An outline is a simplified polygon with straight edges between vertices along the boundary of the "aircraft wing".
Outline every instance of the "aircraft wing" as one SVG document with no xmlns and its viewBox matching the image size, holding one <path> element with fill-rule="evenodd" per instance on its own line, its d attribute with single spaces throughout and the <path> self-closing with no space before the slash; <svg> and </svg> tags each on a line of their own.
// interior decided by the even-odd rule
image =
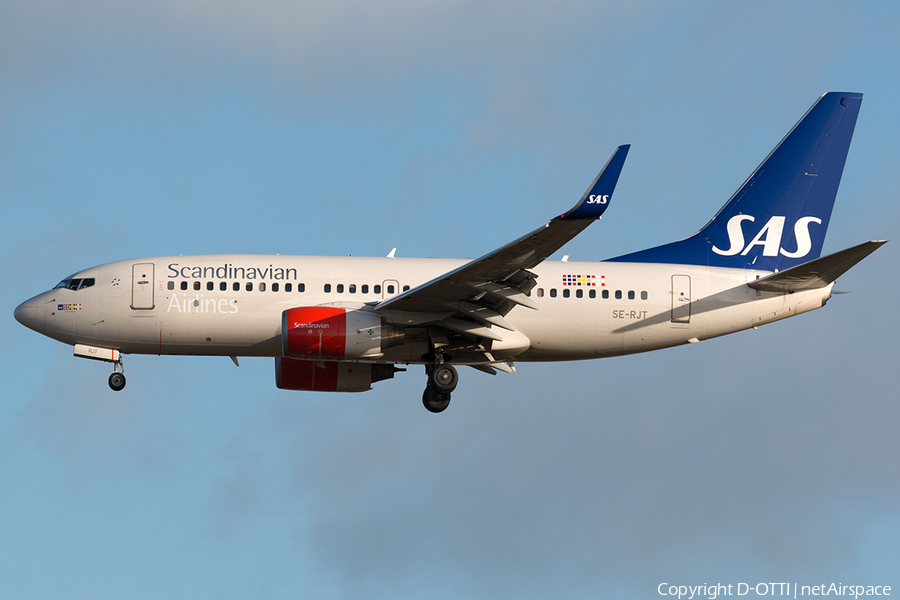
<svg viewBox="0 0 900 600">
<path fill-rule="evenodd" d="M 421 324 L 443 320 L 448 329 L 460 332 L 466 322 L 459 319 L 446 319 L 451 314 L 460 313 L 465 317 L 488 326 L 495 325 L 514 330 L 502 317 L 518 304 L 536 310 L 536 305 L 527 295 L 535 286 L 536 275 L 528 270 L 539 264 L 601 216 L 608 206 L 630 146 L 622 144 L 614 153 L 577 204 L 573 208 L 532 232 L 488 254 L 393 298 L 378 303 L 373 309 L 395 322 L 417 322 Z M 489 328 L 481 327 L 476 330 L 470 327 L 466 332 L 477 337 L 491 337 Z"/>
<path fill-rule="evenodd" d="M 751 288 L 763 291 L 786 293 L 792 293 L 796 291 L 822 288 L 832 283 L 840 276 L 877 249 L 887 240 L 878 240 L 864 243 L 808 262 L 754 281 L 747 284 Z"/>
</svg>

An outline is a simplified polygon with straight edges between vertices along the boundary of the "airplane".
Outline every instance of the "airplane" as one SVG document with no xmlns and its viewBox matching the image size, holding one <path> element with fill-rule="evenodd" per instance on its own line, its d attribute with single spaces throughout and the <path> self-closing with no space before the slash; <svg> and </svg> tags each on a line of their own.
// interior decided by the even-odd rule
<svg viewBox="0 0 900 600">
<path fill-rule="evenodd" d="M 283 390 L 361 392 L 410 365 L 424 365 L 427 381 L 421 401 L 434 413 L 445 411 L 460 377 L 455 366 L 468 366 L 488 374 L 512 373 L 517 363 L 592 359 L 638 353 L 697 342 L 774 322 L 825 306 L 837 278 L 887 241 L 871 241 L 822 257 L 821 251 L 862 99 L 861 93 L 828 92 L 820 97 L 711 220 L 695 234 L 681 240 L 597 262 L 547 261 L 550 256 L 604 214 L 610 203 L 630 145 L 619 146 L 576 205 L 530 233 L 475 260 L 388 257 L 331 257 L 240 255 L 165 256 L 113 262 L 79 271 L 15 308 L 14 318 L 32 330 L 74 347 L 74 356 L 114 363 L 108 386 L 117 392 L 125 387 L 123 354 L 228 356 L 238 365 L 238 357 L 274 357 L 276 386 Z"/>
</svg>

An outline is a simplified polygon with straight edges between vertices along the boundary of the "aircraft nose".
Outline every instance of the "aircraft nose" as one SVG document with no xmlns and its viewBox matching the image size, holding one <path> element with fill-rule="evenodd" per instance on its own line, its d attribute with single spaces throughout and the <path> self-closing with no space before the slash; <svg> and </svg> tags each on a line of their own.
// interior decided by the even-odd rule
<svg viewBox="0 0 900 600">
<path fill-rule="evenodd" d="M 41 303 L 34 298 L 24 302 L 17 306 L 14 312 L 14 316 L 17 321 L 23 325 L 39 333 L 43 333 L 44 325 L 44 309 Z"/>
</svg>

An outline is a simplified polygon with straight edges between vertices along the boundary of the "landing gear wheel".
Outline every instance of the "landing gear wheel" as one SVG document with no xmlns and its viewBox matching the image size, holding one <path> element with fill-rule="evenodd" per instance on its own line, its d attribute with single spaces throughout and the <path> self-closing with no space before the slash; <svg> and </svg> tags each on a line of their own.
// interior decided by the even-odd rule
<svg viewBox="0 0 900 600">
<path fill-rule="evenodd" d="M 429 375 L 429 387 L 440 393 L 449 393 L 455 390 L 459 379 L 457 370 L 450 364 L 443 363 L 434 366 Z"/>
<path fill-rule="evenodd" d="M 110 375 L 108 382 L 110 387 L 113 391 L 120 391 L 124 388 L 126 384 L 126 380 L 124 374 L 115 372 Z"/>
<path fill-rule="evenodd" d="M 445 410 L 448 406 L 450 402 L 451 396 L 450 392 L 445 393 L 439 392 L 428 386 L 423 393 L 423 404 L 427 410 L 433 413 L 439 413 Z"/>
</svg>

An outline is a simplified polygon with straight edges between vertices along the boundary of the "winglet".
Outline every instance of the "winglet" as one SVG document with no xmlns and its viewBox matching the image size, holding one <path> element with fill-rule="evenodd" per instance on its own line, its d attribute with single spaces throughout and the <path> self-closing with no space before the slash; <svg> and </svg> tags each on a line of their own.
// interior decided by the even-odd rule
<svg viewBox="0 0 900 600">
<path fill-rule="evenodd" d="M 609 160 L 580 200 L 573 208 L 563 214 L 560 218 L 569 220 L 582 219 L 598 219 L 606 209 L 610 201 L 629 149 L 631 145 L 621 145 L 615 151 Z"/>
</svg>

